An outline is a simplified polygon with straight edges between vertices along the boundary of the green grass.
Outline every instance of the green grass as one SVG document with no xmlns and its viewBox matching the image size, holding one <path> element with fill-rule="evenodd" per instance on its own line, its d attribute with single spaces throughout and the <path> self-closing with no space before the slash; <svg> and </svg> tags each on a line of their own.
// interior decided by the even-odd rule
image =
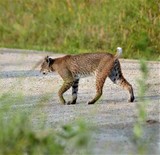
<svg viewBox="0 0 160 155">
<path fill-rule="evenodd" d="M 51 129 L 45 126 L 45 123 L 42 122 L 46 122 L 45 117 L 41 118 L 40 120 L 35 122 L 37 112 L 33 107 L 32 111 L 31 108 L 27 109 L 27 107 L 22 109 L 17 104 L 24 104 L 24 97 L 22 93 L 11 94 L 9 92 L 0 94 L 0 151 L 0 155 L 20 155 L 24 154 L 33 155 L 61 155 L 72 154 L 70 155 L 77 154 L 89 154 L 89 145 L 90 133 L 88 126 L 84 121 L 76 121 L 69 124 L 69 123 L 63 126 L 58 125 L 60 129 L 58 130 Z M 44 101 L 40 100 L 40 104 L 47 101 L 46 99 L 42 100 Z M 36 108 L 38 108 L 38 104 Z"/>
<path fill-rule="evenodd" d="M 141 59 L 140 64 L 141 78 L 137 80 L 138 86 L 138 92 L 139 102 L 136 103 L 137 109 L 137 120 L 135 124 L 134 123 L 133 133 L 134 137 L 133 138 L 135 146 L 136 146 L 137 154 L 142 155 L 143 155 L 147 154 L 147 140 L 144 144 L 144 134 L 145 124 L 147 120 L 147 105 L 148 101 L 145 98 L 145 97 L 147 90 L 147 80 L 149 71 L 146 63 L 143 59 L 142 61 Z"/>
<path fill-rule="evenodd" d="M 123 58 L 145 58 L 151 60 L 155 60 L 159 59 L 160 51 L 160 38 L 159 34 L 160 30 L 160 21 L 158 1 L 146 0 L 93 0 L 37 0 L 0 0 L 0 47 L 20 48 L 52 51 L 68 53 L 74 53 L 104 51 L 115 53 L 116 46 L 120 46 L 124 48 Z"/>
</svg>

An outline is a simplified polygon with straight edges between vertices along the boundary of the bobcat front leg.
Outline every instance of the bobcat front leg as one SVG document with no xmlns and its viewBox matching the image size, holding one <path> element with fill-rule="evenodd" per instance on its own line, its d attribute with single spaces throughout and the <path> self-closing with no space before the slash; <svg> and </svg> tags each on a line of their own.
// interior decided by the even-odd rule
<svg viewBox="0 0 160 155">
<path fill-rule="evenodd" d="M 64 93 L 72 86 L 73 82 L 74 81 L 64 81 L 64 82 L 58 93 L 60 101 L 62 104 L 65 104 L 66 102 L 63 96 Z"/>
<path fill-rule="evenodd" d="M 77 97 L 78 89 L 79 79 L 77 79 L 73 82 L 72 89 L 72 100 L 67 103 L 68 104 L 76 104 Z"/>
</svg>

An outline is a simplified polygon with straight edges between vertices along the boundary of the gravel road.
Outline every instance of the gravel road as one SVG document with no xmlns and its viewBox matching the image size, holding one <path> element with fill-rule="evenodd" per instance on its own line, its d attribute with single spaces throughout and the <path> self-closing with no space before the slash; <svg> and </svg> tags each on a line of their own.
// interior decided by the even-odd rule
<svg viewBox="0 0 160 155">
<path fill-rule="evenodd" d="M 137 119 L 137 114 L 138 92 L 137 79 L 141 77 L 141 74 L 139 70 L 139 62 L 135 60 L 120 59 L 123 74 L 128 81 L 132 84 L 134 91 L 136 100 L 132 103 L 127 103 L 128 96 L 127 92 L 111 82 L 109 79 L 106 80 L 104 88 L 103 95 L 96 105 L 87 105 L 87 101 L 94 97 L 95 91 L 95 77 L 88 77 L 80 80 L 78 100 L 76 105 L 61 105 L 57 96 L 57 92 L 62 84 L 62 80 L 60 79 L 59 75 L 55 73 L 51 73 L 45 76 L 39 73 L 39 67 L 33 69 L 34 65 L 48 54 L 53 57 L 63 56 L 62 54 L 46 53 L 38 51 L 34 51 L 10 49 L 0 49 L 0 90 L 2 94 L 9 91 L 13 94 L 18 91 L 24 94 L 25 98 L 25 102 L 14 106 L 17 108 L 26 109 L 24 108 L 38 109 L 39 111 L 36 116 L 36 119 L 40 119 L 42 112 L 47 118 L 47 123 L 48 127 L 55 128 L 61 125 L 78 119 L 82 119 L 96 127 L 96 129 L 91 138 L 95 145 L 93 149 L 93 154 L 136 154 L 136 148 L 132 140 L 133 136 L 133 127 Z M 156 123 L 148 123 L 144 124 L 144 133 L 143 140 L 147 145 L 146 152 L 149 154 L 160 154 L 159 119 L 160 113 L 160 62 L 148 62 L 149 76 L 147 83 L 149 89 L 145 97 L 148 101 L 147 108 L 147 119 L 159 121 Z M 68 91 L 65 95 L 66 100 L 71 99 L 71 91 Z M 48 98 L 46 103 L 38 108 L 37 104 L 46 99 L 44 98 Z"/>
</svg>

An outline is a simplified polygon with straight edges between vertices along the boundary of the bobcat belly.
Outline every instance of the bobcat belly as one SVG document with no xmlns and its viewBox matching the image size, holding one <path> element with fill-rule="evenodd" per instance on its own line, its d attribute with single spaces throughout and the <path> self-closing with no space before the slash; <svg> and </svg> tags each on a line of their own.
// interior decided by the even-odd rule
<svg viewBox="0 0 160 155">
<path fill-rule="evenodd" d="M 96 70 L 95 72 L 87 73 L 78 73 L 74 75 L 75 79 L 86 78 L 84 77 L 95 76 L 96 74 Z"/>
</svg>

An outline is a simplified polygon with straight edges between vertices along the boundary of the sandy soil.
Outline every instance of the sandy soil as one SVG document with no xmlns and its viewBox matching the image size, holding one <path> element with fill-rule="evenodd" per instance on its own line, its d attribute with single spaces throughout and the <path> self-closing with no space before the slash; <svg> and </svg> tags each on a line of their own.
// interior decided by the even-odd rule
<svg viewBox="0 0 160 155">
<path fill-rule="evenodd" d="M 136 99 L 133 103 L 127 103 L 128 96 L 127 92 L 123 90 L 118 86 L 113 84 L 108 78 L 105 83 L 103 95 L 97 104 L 91 105 L 85 104 L 95 95 L 94 77 L 88 77 L 80 80 L 78 100 L 76 105 L 61 105 L 58 100 L 57 93 L 62 83 L 62 81 L 58 74 L 54 73 L 44 76 L 39 73 L 39 67 L 33 70 L 33 66 L 47 54 L 47 53 L 36 51 L 5 49 L 0 49 L 0 87 L 1 93 L 9 92 L 17 92 L 17 90 L 24 93 L 25 98 L 25 102 L 16 106 L 18 108 L 24 109 L 29 108 L 33 109 L 38 108 L 39 112 L 36 115 L 36 119 L 40 119 L 42 113 L 46 115 L 48 127 L 54 128 L 68 122 L 71 122 L 80 118 L 96 127 L 91 139 L 94 143 L 93 154 L 127 154 L 136 153 L 136 148 L 132 140 L 133 136 L 133 128 L 135 121 L 136 123 L 137 115 L 138 91 L 137 80 L 141 75 L 139 69 L 139 63 L 135 60 L 128 60 L 120 59 L 123 73 L 126 78 L 133 86 Z M 147 110 L 147 119 L 159 121 L 160 99 L 160 62 L 149 62 L 148 65 L 149 70 L 148 87 L 149 89 L 145 97 L 148 101 Z M 151 124 L 147 123 L 144 126 L 144 134 L 143 139 L 147 146 L 148 154 L 160 154 L 160 150 L 159 123 L 155 123 Z M 46 95 L 49 99 L 45 105 L 39 107 L 35 106 L 46 99 Z M 71 91 L 68 91 L 65 95 L 66 100 L 71 99 Z M 55 57 L 63 56 L 60 54 L 49 53 L 50 56 Z"/>
</svg>

